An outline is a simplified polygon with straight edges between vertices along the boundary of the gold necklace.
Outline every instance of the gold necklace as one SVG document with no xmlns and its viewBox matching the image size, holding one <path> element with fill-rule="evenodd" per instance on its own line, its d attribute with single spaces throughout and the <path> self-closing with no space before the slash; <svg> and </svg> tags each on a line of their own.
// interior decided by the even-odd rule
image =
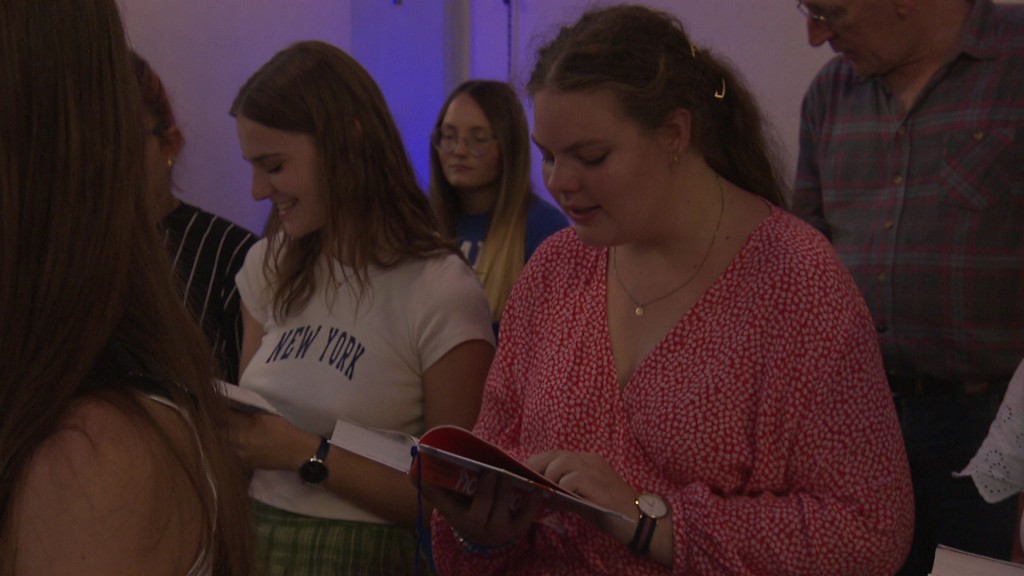
<svg viewBox="0 0 1024 576">
<path fill-rule="evenodd" d="M 634 312 L 635 316 L 640 317 L 644 315 L 646 307 L 665 299 L 681 290 L 692 282 L 700 273 L 707 261 L 717 238 L 724 212 L 724 190 L 721 181 L 721 177 L 717 176 L 717 183 L 720 193 L 720 210 L 715 228 L 710 242 L 699 265 L 692 275 L 687 278 L 683 283 L 673 288 L 666 293 L 645 303 L 641 303 L 629 292 L 621 278 L 617 266 L 616 252 L 614 246 L 612 249 L 612 261 L 614 274 L 620 286 L 635 306 Z"/>
</svg>

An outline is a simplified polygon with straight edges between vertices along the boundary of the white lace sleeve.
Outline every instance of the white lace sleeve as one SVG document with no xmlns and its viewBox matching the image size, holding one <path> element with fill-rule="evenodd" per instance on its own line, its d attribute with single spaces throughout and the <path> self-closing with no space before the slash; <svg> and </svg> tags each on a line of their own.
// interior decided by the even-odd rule
<svg viewBox="0 0 1024 576">
<path fill-rule="evenodd" d="M 1021 362 L 1010 382 L 1003 402 L 986 438 L 976 454 L 964 470 L 954 475 L 958 476 L 971 476 L 979 492 L 986 501 L 992 503 L 1003 500 L 1024 490 L 1024 362 Z"/>
</svg>

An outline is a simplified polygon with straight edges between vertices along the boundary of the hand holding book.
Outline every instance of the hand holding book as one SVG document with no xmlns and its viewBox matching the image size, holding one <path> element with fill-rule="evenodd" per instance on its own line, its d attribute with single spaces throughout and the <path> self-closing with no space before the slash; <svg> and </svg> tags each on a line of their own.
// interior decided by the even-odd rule
<svg viewBox="0 0 1024 576">
<path fill-rule="evenodd" d="M 413 480 L 432 484 L 465 496 L 474 495 L 481 472 L 490 471 L 512 483 L 516 497 L 512 506 L 517 505 L 525 495 L 540 490 L 552 506 L 585 513 L 594 512 L 624 519 L 619 513 L 602 507 L 565 490 L 499 448 L 464 429 L 453 426 L 438 426 L 425 433 L 418 441 L 410 436 L 377 430 L 371 430 L 340 419 L 330 441 L 337 446 L 410 474 Z"/>
</svg>

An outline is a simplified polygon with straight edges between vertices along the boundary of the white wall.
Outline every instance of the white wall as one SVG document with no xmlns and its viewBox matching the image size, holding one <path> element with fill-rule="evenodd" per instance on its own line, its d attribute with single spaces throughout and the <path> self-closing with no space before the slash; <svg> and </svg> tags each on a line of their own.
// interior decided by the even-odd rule
<svg viewBox="0 0 1024 576">
<path fill-rule="evenodd" d="M 261 230 L 268 211 L 266 203 L 255 203 L 250 196 L 249 167 L 242 159 L 235 131 L 235 122 L 228 114 L 231 103 L 242 83 L 277 51 L 298 40 L 321 39 L 349 50 L 351 43 L 351 0 L 172 0 L 119 0 L 131 45 L 149 61 L 167 87 L 178 122 L 187 141 L 174 173 L 179 198 L 226 217 L 256 232 Z"/>
<path fill-rule="evenodd" d="M 537 45 L 593 3 L 572 0 L 487 0 L 141 0 L 120 0 L 130 38 L 135 48 L 148 58 L 167 84 L 180 125 L 188 141 L 175 173 L 180 197 L 259 232 L 268 208 L 250 200 L 248 166 L 241 160 L 232 120 L 226 113 L 240 84 L 276 51 L 299 39 L 323 39 L 351 52 L 377 78 L 398 122 L 422 183 L 427 181 L 428 132 L 448 90 L 464 76 L 507 79 L 511 59 L 513 83 L 520 85 L 531 68 Z M 697 43 L 731 60 L 744 76 L 762 104 L 779 137 L 787 174 L 792 174 L 797 146 L 798 109 L 802 94 L 814 73 L 831 55 L 827 49 L 815 50 L 806 45 L 804 22 L 792 2 L 773 0 L 650 0 L 642 3 L 678 14 Z M 469 51 L 463 61 L 452 54 L 464 46 Z M 513 33 L 511 58 L 508 51 L 510 27 Z M 535 178 L 538 190 L 545 194 L 538 174 Z"/>
<path fill-rule="evenodd" d="M 376 0 L 352 0 L 352 55 L 369 71 L 384 93 L 393 116 L 403 134 L 403 139 L 420 181 L 425 185 L 429 177 L 429 136 L 436 114 L 443 102 L 448 89 L 446 85 L 446 4 L 447 0 L 405 0 L 401 2 Z"/>
<path fill-rule="evenodd" d="M 680 18 L 695 43 L 732 62 L 756 96 L 781 146 L 780 154 L 787 179 L 792 181 L 798 145 L 799 109 L 803 93 L 815 73 L 833 55 L 828 48 L 814 50 L 806 43 L 806 24 L 792 3 L 775 0 L 648 0 L 640 3 L 669 12 Z M 511 26 L 517 32 L 513 52 L 514 82 L 521 86 L 527 80 L 534 61 L 537 48 L 553 36 L 561 25 L 573 21 L 586 8 L 611 2 L 583 2 L 579 0 L 513 0 L 514 10 Z M 471 72 L 480 77 L 505 78 L 509 59 L 504 41 L 508 18 L 503 2 L 473 2 L 473 51 L 471 55 Z M 534 150 L 535 181 L 539 183 L 539 156 Z"/>
</svg>

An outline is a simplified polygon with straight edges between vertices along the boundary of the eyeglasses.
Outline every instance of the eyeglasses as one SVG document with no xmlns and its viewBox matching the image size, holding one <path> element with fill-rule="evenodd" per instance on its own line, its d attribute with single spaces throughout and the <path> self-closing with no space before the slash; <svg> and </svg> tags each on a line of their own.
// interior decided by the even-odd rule
<svg viewBox="0 0 1024 576">
<path fill-rule="evenodd" d="M 467 136 L 461 136 L 454 130 L 439 129 L 433 132 L 431 140 L 432 145 L 440 154 L 451 155 L 455 153 L 460 141 L 464 141 L 466 145 L 466 152 L 471 156 L 477 158 L 484 156 L 488 153 L 492 145 L 496 142 L 496 138 L 491 134 L 483 130 L 472 130 Z"/>
<path fill-rule="evenodd" d="M 827 27 L 833 26 L 837 20 L 843 16 L 846 12 L 844 8 L 825 9 L 820 7 L 807 5 L 803 0 L 797 0 L 797 9 L 802 15 L 811 20 L 822 24 Z"/>
</svg>

